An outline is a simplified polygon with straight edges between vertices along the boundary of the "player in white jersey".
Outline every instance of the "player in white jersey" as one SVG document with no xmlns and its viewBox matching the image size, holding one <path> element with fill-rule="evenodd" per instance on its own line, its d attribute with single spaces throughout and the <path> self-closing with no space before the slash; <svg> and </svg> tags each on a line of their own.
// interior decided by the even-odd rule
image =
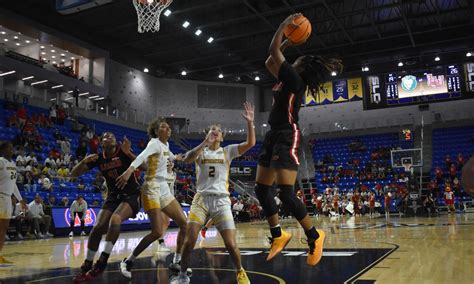
<svg viewBox="0 0 474 284">
<path fill-rule="evenodd" d="M 13 193 L 20 202 L 22 198 L 16 184 L 16 164 L 12 161 L 13 151 L 13 145 L 9 142 L 0 142 L 0 151 L 1 155 L 0 160 L 0 264 L 11 264 L 12 262 L 5 259 L 2 255 L 2 250 L 5 239 L 5 237 L 10 221 L 13 211 L 11 197 Z"/>
<path fill-rule="evenodd" d="M 117 178 L 117 186 L 120 188 L 124 187 L 132 173 L 142 164 L 146 163 L 147 169 L 145 173 L 145 181 L 142 187 L 142 201 L 144 209 L 150 220 L 151 228 L 151 232 L 143 238 L 130 255 L 121 262 L 120 267 L 122 275 L 131 279 L 131 270 L 134 261 L 138 256 L 142 252 L 151 244 L 163 235 L 163 219 L 162 212 L 175 221 L 179 228 L 176 251 L 172 263 L 179 267 L 181 256 L 181 249 L 184 241 L 186 228 L 186 218 L 181 207 L 170 190 L 166 181 L 167 175 L 167 166 L 168 160 L 182 160 L 182 155 L 176 156 L 170 151 L 168 141 L 171 135 L 171 129 L 167 122 L 156 119 L 149 124 L 148 133 L 151 138 L 147 146 L 137 157 L 123 174 Z"/>
<path fill-rule="evenodd" d="M 247 121 L 247 140 L 242 143 L 229 145 L 225 147 L 220 147 L 223 140 L 222 128 L 218 125 L 212 125 L 205 140 L 198 146 L 187 153 L 184 162 L 196 162 L 196 182 L 197 192 L 193 199 L 188 218 L 187 233 L 183 248 L 183 252 L 180 275 L 172 278 L 171 283 L 189 283 L 189 277 L 185 274 L 186 270 L 189 265 L 191 253 L 194 247 L 201 228 L 210 217 L 213 220 L 223 239 L 225 245 L 237 270 L 237 281 L 239 284 L 246 283 L 250 283 L 246 273 L 242 266 L 241 261 L 240 252 L 236 244 L 235 233 L 235 225 L 231 208 L 231 202 L 229 197 L 228 182 L 230 171 L 230 164 L 233 159 L 243 154 L 254 146 L 256 142 L 254 120 L 254 106 L 247 102 L 244 104 L 245 110 L 242 114 L 243 118 Z"/>
</svg>

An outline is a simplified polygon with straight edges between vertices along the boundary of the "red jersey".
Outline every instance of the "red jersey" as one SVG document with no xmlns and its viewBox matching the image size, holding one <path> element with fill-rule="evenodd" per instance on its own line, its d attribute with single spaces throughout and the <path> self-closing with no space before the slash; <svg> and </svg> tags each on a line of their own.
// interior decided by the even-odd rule
<svg viewBox="0 0 474 284">
<path fill-rule="evenodd" d="M 375 206 L 375 196 L 371 195 L 373 196 L 369 196 L 369 206 L 372 208 L 376 207 Z"/>
<path fill-rule="evenodd" d="M 384 201 L 386 207 L 389 206 L 391 202 L 391 198 L 387 195 L 386 194 Z"/>
<path fill-rule="evenodd" d="M 446 191 L 444 194 L 445 199 L 445 203 L 448 205 L 453 205 L 454 203 L 454 193 L 451 191 Z"/>
</svg>

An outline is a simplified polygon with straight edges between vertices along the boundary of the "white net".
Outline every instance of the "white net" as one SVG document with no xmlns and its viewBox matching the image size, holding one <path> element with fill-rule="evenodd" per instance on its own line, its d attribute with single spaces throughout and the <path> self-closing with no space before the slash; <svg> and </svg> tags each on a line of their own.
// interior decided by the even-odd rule
<svg viewBox="0 0 474 284">
<path fill-rule="evenodd" d="M 160 27 L 160 18 L 161 12 L 169 6 L 174 0 L 133 0 L 133 3 L 137 12 L 138 24 L 138 32 L 142 33 L 147 32 L 155 32 L 159 31 Z"/>
</svg>

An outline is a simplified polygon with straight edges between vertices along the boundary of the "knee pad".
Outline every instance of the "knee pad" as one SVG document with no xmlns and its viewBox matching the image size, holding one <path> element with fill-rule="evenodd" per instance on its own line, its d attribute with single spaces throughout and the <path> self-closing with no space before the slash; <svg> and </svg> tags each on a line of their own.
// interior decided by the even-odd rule
<svg viewBox="0 0 474 284">
<path fill-rule="evenodd" d="M 307 214 L 306 206 L 297 198 L 295 193 L 294 191 L 294 187 L 290 185 L 279 185 L 278 187 L 280 190 L 280 198 L 284 206 L 287 206 L 288 209 L 292 214 L 298 221 L 304 218 Z"/>
<path fill-rule="evenodd" d="M 272 187 L 270 186 L 257 183 L 255 187 L 255 191 L 257 198 L 259 201 L 264 211 L 266 217 L 270 217 L 278 212 L 278 208 L 274 199 L 273 193 L 272 191 Z"/>
</svg>

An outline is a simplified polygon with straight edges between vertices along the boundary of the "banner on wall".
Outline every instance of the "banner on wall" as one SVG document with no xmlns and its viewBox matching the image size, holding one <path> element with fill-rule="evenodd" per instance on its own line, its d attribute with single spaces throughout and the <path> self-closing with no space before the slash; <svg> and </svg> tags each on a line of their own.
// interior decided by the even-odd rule
<svg viewBox="0 0 474 284">
<path fill-rule="evenodd" d="M 464 67 L 465 74 L 466 90 L 468 92 L 474 92 L 474 63 L 466 63 Z"/>
<path fill-rule="evenodd" d="M 328 104 L 346 102 L 351 101 L 362 100 L 363 96 L 362 87 L 362 79 L 360 78 L 345 79 L 328 82 L 325 83 L 316 95 L 315 99 L 308 90 L 306 91 L 304 104 L 307 106 Z"/>
<path fill-rule="evenodd" d="M 249 166 L 238 165 L 240 166 L 234 165 L 236 166 L 232 165 L 230 168 L 230 174 L 231 178 L 236 179 L 243 181 L 254 181 L 256 176 L 256 168 L 257 167 L 248 165 Z"/>
</svg>

